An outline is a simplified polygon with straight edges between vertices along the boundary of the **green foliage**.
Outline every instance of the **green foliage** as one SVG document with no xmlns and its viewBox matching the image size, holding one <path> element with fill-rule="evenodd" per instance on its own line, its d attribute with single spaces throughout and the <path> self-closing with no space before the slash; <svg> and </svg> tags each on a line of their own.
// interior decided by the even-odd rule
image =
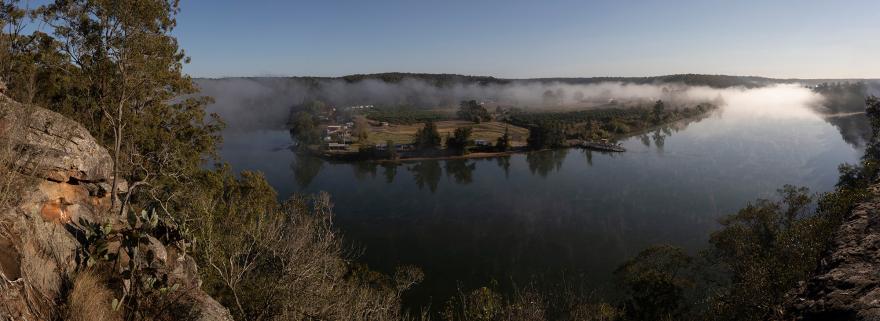
<svg viewBox="0 0 880 321">
<path fill-rule="evenodd" d="M 306 112 L 302 111 L 294 114 L 289 123 L 291 134 L 294 137 L 301 143 L 307 145 L 320 143 L 321 135 L 320 129 L 317 125 L 317 121 L 314 116 Z"/>
<path fill-rule="evenodd" d="M 710 242 L 713 246 L 711 254 L 717 257 L 724 266 L 730 270 L 730 286 L 717 297 L 713 298 L 717 312 L 731 320 L 772 318 L 781 305 L 785 293 L 794 287 L 798 281 L 804 280 L 815 267 L 833 232 L 837 217 L 823 211 L 812 215 L 810 205 L 813 200 L 806 189 L 787 185 L 779 190 L 780 199 L 776 201 L 760 199 L 721 221 L 723 228 L 712 234 Z"/>
<path fill-rule="evenodd" d="M 760 199 L 737 212 L 721 220 L 722 228 L 710 236 L 712 247 L 693 259 L 676 247 L 660 246 L 649 248 L 619 267 L 615 273 L 626 292 L 622 304 L 627 320 L 678 320 L 711 318 L 717 320 L 758 320 L 780 318 L 785 295 L 814 270 L 842 219 L 862 197 L 856 193 L 838 191 L 824 195 L 819 199 L 817 210 L 813 211 L 813 198 L 807 189 L 787 185 L 780 189 L 778 200 Z"/>
<path fill-rule="evenodd" d="M 429 121 L 424 124 L 424 127 L 416 132 L 413 143 L 418 149 L 438 149 L 441 145 L 441 138 L 437 129 L 436 125 L 433 121 Z"/>
<path fill-rule="evenodd" d="M 497 139 L 495 146 L 496 150 L 501 151 L 507 151 L 511 146 L 509 131 L 508 127 L 505 127 L 505 129 L 504 134 Z"/>
<path fill-rule="evenodd" d="M 862 158 L 860 173 L 857 177 L 864 182 L 871 182 L 880 172 L 880 100 L 876 97 L 872 96 L 867 98 L 866 103 L 866 113 L 871 124 L 872 132 L 872 139 L 869 143 Z"/>
<path fill-rule="evenodd" d="M 48 22 L 59 47 L 50 49 L 59 50 L 68 61 L 58 61 L 60 65 L 40 66 L 52 74 L 69 75 L 69 80 L 50 82 L 45 86 L 62 85 L 64 90 L 44 90 L 38 88 L 36 92 L 59 95 L 51 97 L 38 97 L 35 102 L 66 114 L 83 123 L 106 145 L 113 146 L 112 151 L 119 164 L 118 170 L 131 181 L 143 180 L 162 172 L 177 175 L 187 174 L 198 169 L 203 156 L 213 154 L 218 141 L 219 121 L 213 116 L 205 115 L 204 106 L 210 100 L 196 95 L 197 89 L 190 78 L 182 73 L 182 66 L 187 60 L 171 33 L 176 25 L 175 15 L 180 10 L 177 1 L 155 0 L 117 3 L 91 0 L 57 1 L 38 9 L 35 13 Z"/>
<path fill-rule="evenodd" d="M 561 124 L 554 123 L 543 123 L 529 128 L 529 136 L 527 139 L 528 146 L 533 149 L 539 150 L 549 148 L 556 148 L 564 146 L 565 138 L 565 132 Z"/>
<path fill-rule="evenodd" d="M 468 101 L 462 101 L 456 115 L 457 115 L 458 119 L 463 120 L 472 121 L 478 123 L 492 120 L 491 119 L 491 116 L 485 107 L 484 108 L 481 104 L 474 100 L 470 100 Z"/>
<path fill-rule="evenodd" d="M 460 127 L 455 129 L 454 134 L 450 137 L 447 138 L 446 143 L 447 148 L 455 151 L 460 154 L 466 154 L 468 146 L 472 145 L 472 141 L 470 138 L 472 132 L 472 128 L 468 127 Z"/>
<path fill-rule="evenodd" d="M 450 120 L 455 117 L 451 114 L 443 111 L 420 109 L 412 107 L 401 106 L 399 107 L 377 107 L 368 111 L 366 117 L 372 120 L 382 122 L 387 122 L 393 124 L 410 124 L 426 122 L 430 121 L 433 122 Z"/>
<path fill-rule="evenodd" d="M 288 124 L 292 137 L 300 143 L 304 145 L 312 145 L 321 143 L 321 130 L 319 126 L 321 122 L 320 116 L 328 117 L 328 108 L 324 102 L 316 100 L 312 100 L 293 108 L 289 119 Z"/>
<path fill-rule="evenodd" d="M 182 298 L 187 293 L 177 293 L 181 285 L 172 281 L 164 268 L 164 263 L 157 256 L 157 247 L 165 247 L 153 236 L 159 236 L 159 231 L 170 233 L 169 227 L 153 208 L 137 213 L 131 212 L 127 213 L 127 224 L 120 228 L 113 228 L 110 223 L 102 224 L 93 223 L 81 218 L 77 224 L 82 232 L 79 239 L 80 245 L 77 251 L 78 262 L 77 267 L 80 271 L 88 269 L 101 269 L 109 271 L 110 280 L 109 284 L 116 286 L 115 291 L 121 295 L 112 301 L 112 309 L 121 311 L 126 320 L 137 320 L 147 318 L 174 318 L 181 319 L 187 317 L 188 313 L 182 312 L 190 309 Z"/>
<path fill-rule="evenodd" d="M 214 115 L 208 115 L 204 107 L 211 99 L 198 96 L 193 80 L 182 73 L 182 67 L 188 60 L 171 34 L 176 25 L 175 17 L 179 10 L 178 2 L 158 0 L 115 2 L 90 0 L 53 1 L 30 11 L 23 10 L 17 1 L 4 1 L 0 21 L 8 26 L 0 35 L 0 75 L 9 82 L 9 94 L 19 101 L 36 104 L 58 112 L 84 125 L 101 144 L 108 147 L 114 159 L 114 179 L 123 178 L 133 183 L 144 182 L 131 196 L 134 206 L 142 209 L 147 202 L 162 201 L 164 209 L 175 207 L 181 196 L 179 190 L 189 183 L 187 178 L 201 170 L 204 160 L 215 156 L 222 122 Z M 47 26 L 52 35 L 38 31 L 27 34 L 24 30 L 34 30 L 25 17 L 33 17 Z"/>
<path fill-rule="evenodd" d="M 506 121 L 514 125 L 530 128 L 562 128 L 564 137 L 591 140 L 606 138 L 612 138 L 612 135 L 623 135 L 652 127 L 660 123 L 684 119 L 701 115 L 715 108 L 714 105 L 705 103 L 690 107 L 669 108 L 659 101 L 654 108 L 638 107 L 616 108 L 602 108 L 561 112 L 530 112 L 518 111 L 512 112 L 507 116 Z"/>
<path fill-rule="evenodd" d="M 670 246 L 662 245 L 649 248 L 641 252 L 634 258 L 624 263 L 614 272 L 626 293 L 626 298 L 623 304 L 626 320 L 681 320 L 688 311 L 688 303 L 684 291 L 694 286 L 694 281 L 690 279 L 693 259 L 685 253 L 682 249 Z"/>
</svg>

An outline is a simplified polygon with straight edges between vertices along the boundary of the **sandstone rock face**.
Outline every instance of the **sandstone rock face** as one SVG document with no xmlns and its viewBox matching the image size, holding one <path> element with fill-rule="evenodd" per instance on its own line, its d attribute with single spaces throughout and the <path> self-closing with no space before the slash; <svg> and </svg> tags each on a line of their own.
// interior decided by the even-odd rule
<svg viewBox="0 0 880 321">
<path fill-rule="evenodd" d="M 55 112 L 40 108 L 29 107 L 26 112 L 21 112 L 25 107 L 12 101 L 4 96 L 0 96 L 0 104 L 8 106 L 0 126 L 0 136 L 6 136 L 17 144 L 21 154 L 15 165 L 19 166 L 21 172 L 58 182 L 66 182 L 72 179 L 76 181 L 96 182 L 105 181 L 111 178 L 112 170 L 112 160 L 108 152 L 96 142 L 85 128 Z"/>
<path fill-rule="evenodd" d="M 880 320 L 880 186 L 875 186 L 869 189 L 874 199 L 861 204 L 855 208 L 840 229 L 834 241 L 831 251 L 822 263 L 818 274 L 810 279 L 800 288 L 791 305 L 790 315 L 797 320 Z"/>
<path fill-rule="evenodd" d="M 127 226 L 125 220 L 118 218 L 119 210 L 111 208 L 109 191 L 112 178 L 112 159 L 107 150 L 100 146 L 83 126 L 54 112 L 41 108 L 21 105 L 0 94 L 0 145 L 5 153 L 12 153 L 0 165 L 8 176 L 15 176 L 13 189 L 18 195 L 0 206 L 0 320 L 49 320 L 57 317 L 56 304 L 63 301 L 64 284 L 76 270 L 76 251 L 80 245 L 75 234 L 79 232 L 77 224 L 80 218 L 97 223 L 109 223 L 116 227 Z M 200 283 L 194 261 L 170 245 L 166 246 L 157 240 L 151 238 L 150 245 L 156 253 L 160 253 L 173 282 L 184 284 L 192 302 L 196 302 L 196 310 L 201 311 L 200 320 L 231 320 L 228 311 L 199 288 Z"/>
</svg>

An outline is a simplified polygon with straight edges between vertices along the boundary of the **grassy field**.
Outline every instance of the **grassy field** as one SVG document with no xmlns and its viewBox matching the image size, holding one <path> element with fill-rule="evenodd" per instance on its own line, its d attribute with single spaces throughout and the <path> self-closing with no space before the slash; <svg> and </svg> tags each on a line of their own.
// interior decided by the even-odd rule
<svg viewBox="0 0 880 321">
<path fill-rule="evenodd" d="M 478 124 L 467 121 L 453 120 L 455 121 L 440 121 L 435 123 L 441 136 L 445 138 L 447 134 L 451 135 L 456 128 L 463 127 L 471 127 L 473 130 L 471 138 L 475 140 L 480 139 L 489 141 L 493 143 L 502 135 L 507 127 L 511 136 L 513 146 L 521 146 L 526 144 L 526 139 L 529 133 L 528 129 L 500 122 L 486 122 Z M 424 123 L 415 123 L 413 124 L 392 124 L 388 126 L 371 126 L 367 141 L 368 144 L 385 143 L 388 139 L 396 143 L 407 143 L 412 142 L 416 131 L 423 127 Z"/>
</svg>

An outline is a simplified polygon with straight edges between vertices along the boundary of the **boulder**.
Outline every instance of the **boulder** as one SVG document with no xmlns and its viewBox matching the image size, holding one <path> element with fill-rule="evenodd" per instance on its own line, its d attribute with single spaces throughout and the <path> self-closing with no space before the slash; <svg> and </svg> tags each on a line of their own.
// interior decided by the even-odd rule
<svg viewBox="0 0 880 321">
<path fill-rule="evenodd" d="M 12 143 L 19 156 L 14 164 L 19 172 L 57 182 L 79 181 L 92 182 L 102 182 L 111 180 L 113 162 L 107 150 L 98 144 L 85 128 L 57 113 L 41 108 L 21 105 L 4 96 L 0 96 L 0 136 Z"/>
<path fill-rule="evenodd" d="M 80 246 L 77 236 L 82 234 L 82 227 L 78 225 L 80 219 L 102 224 L 109 223 L 116 227 L 124 227 L 128 224 L 118 216 L 119 208 L 111 208 L 110 191 L 113 163 L 108 151 L 100 145 L 83 126 L 57 113 L 38 107 L 22 105 L 0 94 L 0 154 L 3 183 L 13 184 L 16 196 L 4 198 L 0 205 L 0 307 L 0 320 L 58 320 L 57 302 L 64 302 L 64 288 L 77 269 L 77 250 Z M 170 247 L 151 237 L 149 246 L 160 258 L 173 282 L 185 285 L 188 301 L 194 303 L 194 310 L 199 311 L 198 320 L 231 320 L 229 312 L 199 288 L 200 284 L 195 264 L 191 257 L 180 253 L 172 260 Z M 181 260 L 189 263 L 184 274 L 180 265 Z M 124 182 L 119 181 L 120 190 L 125 190 Z"/>
</svg>

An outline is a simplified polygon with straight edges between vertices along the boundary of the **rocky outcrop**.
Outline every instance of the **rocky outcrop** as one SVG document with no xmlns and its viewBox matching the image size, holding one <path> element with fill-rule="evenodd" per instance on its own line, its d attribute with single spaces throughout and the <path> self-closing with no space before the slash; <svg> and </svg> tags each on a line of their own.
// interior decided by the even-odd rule
<svg viewBox="0 0 880 321">
<path fill-rule="evenodd" d="M 78 223 L 81 218 L 90 222 L 109 223 L 116 228 L 125 227 L 128 223 L 118 217 L 119 210 L 111 207 L 109 191 L 112 178 L 112 160 L 107 150 L 100 146 L 84 127 L 54 112 L 41 108 L 19 104 L 0 94 L 0 160 L 3 173 L 0 186 L 8 186 L 0 204 L 0 320 L 46 320 L 57 318 L 57 305 L 64 302 L 65 290 L 77 269 L 77 249 L 81 246 L 76 235 L 82 230 Z M 153 252 L 158 253 L 171 282 L 179 284 L 201 320 L 231 320 L 228 311 L 199 288 L 200 282 L 194 260 L 172 245 L 165 245 L 152 237 L 150 241 Z M 120 184 L 120 190 L 125 191 L 124 185 Z"/>
<path fill-rule="evenodd" d="M 840 228 L 835 238 L 830 252 L 820 266 L 818 274 L 808 280 L 799 290 L 792 302 L 789 315 L 796 320 L 880 320 L 880 185 L 869 188 L 872 199 L 857 206 Z"/>
</svg>

